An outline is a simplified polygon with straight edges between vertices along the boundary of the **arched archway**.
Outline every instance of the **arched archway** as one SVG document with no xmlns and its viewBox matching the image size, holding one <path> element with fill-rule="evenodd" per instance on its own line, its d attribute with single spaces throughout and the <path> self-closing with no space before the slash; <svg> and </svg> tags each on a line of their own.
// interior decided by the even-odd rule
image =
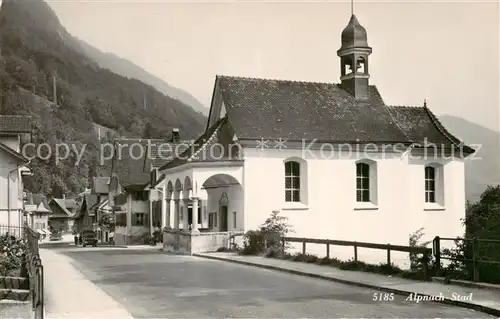
<svg viewBox="0 0 500 319">
<path fill-rule="evenodd" d="M 206 190 L 207 194 L 208 224 L 208 228 L 213 230 L 222 232 L 243 229 L 244 218 L 243 211 L 243 188 L 236 178 L 227 174 L 214 174 L 204 180 L 201 188 Z"/>
<path fill-rule="evenodd" d="M 171 198 L 174 191 L 174 189 L 173 185 L 171 181 L 168 181 L 165 191 L 166 191 L 166 196 L 167 198 Z"/>
<path fill-rule="evenodd" d="M 174 186 L 173 191 L 175 195 L 176 199 L 179 199 L 179 195 L 183 188 L 181 181 L 178 179 L 176 179 Z"/>
</svg>

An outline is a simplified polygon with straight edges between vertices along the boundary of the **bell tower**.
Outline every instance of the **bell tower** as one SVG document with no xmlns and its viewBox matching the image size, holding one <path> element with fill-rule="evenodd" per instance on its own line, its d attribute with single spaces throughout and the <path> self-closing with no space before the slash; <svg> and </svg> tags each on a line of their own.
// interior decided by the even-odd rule
<svg viewBox="0 0 500 319">
<path fill-rule="evenodd" d="M 365 28 L 361 26 L 356 16 L 352 13 L 349 23 L 342 32 L 341 37 L 341 48 L 337 51 L 341 64 L 341 87 L 355 97 L 355 99 L 363 100 L 369 98 L 369 81 L 368 60 L 369 56 L 372 52 L 372 48 L 367 44 L 367 33 Z"/>
</svg>

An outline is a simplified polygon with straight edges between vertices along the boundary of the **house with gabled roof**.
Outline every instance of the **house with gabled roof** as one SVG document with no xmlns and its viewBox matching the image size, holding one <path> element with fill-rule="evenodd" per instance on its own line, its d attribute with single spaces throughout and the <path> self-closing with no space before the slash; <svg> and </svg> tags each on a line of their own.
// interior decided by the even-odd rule
<svg viewBox="0 0 500 319">
<path fill-rule="evenodd" d="M 25 209 L 28 216 L 27 221 L 29 226 L 37 232 L 44 237 L 48 236 L 52 233 L 49 226 L 49 217 L 52 213 L 49 203 L 46 197 L 42 194 L 36 194 L 28 192 L 27 191 L 26 196 Z"/>
<path fill-rule="evenodd" d="M 114 154 L 109 165 L 110 171 L 108 204 L 114 212 L 116 224 L 114 235 L 114 241 L 118 244 L 144 244 L 145 237 L 153 232 L 153 229 L 165 224 L 165 218 L 162 219 L 162 209 L 161 195 L 150 183 L 156 184 L 161 177 L 157 175 L 157 169 L 172 159 L 176 148 L 184 150 L 192 141 L 181 141 L 178 129 L 173 129 L 172 137 L 168 139 L 119 139 L 114 141 Z"/>
<path fill-rule="evenodd" d="M 24 216 L 23 209 L 24 203 L 23 186 L 22 177 L 31 173 L 28 167 L 30 161 L 23 153 L 21 149 L 21 143 L 30 142 L 32 133 L 31 122 L 31 117 L 18 115 L 0 115 L 0 225 L 6 226 L 19 227 L 23 224 Z"/>
<path fill-rule="evenodd" d="M 66 198 L 64 195 L 63 198 L 52 198 L 49 203 L 50 209 L 52 210 L 52 214 L 49 217 L 49 225 L 51 229 L 64 232 L 64 233 L 71 232 L 73 226 L 75 214 L 77 213 L 77 203 L 75 199 Z"/>
<path fill-rule="evenodd" d="M 370 84 L 369 59 L 373 49 L 368 44 L 367 33 L 353 14 L 341 37 L 341 46 L 339 50 L 340 83 L 323 83 L 224 76 L 216 76 L 206 131 L 193 145 L 158 170 L 165 177 L 159 186 L 166 194 L 166 208 L 171 212 L 170 229 L 164 231 L 164 250 L 190 253 L 218 249 L 232 232 L 256 229 L 276 210 L 289 219 L 296 232 L 295 236 L 405 245 L 409 245 L 409 235 L 423 226 L 429 240 L 435 236 L 454 237 L 464 235 L 461 220 L 465 215 L 464 162 L 474 151 L 447 131 L 425 102 L 422 106 L 390 106 L 385 103 L 377 87 Z M 192 224 L 179 216 L 190 214 L 182 202 L 197 207 L 203 190 L 207 195 L 211 237 L 200 230 L 197 213 L 190 217 Z M 366 251 L 360 260 L 371 262 L 384 262 L 385 253 Z M 343 259 L 353 258 L 351 248 L 344 250 L 331 247 L 331 253 Z M 407 261 L 408 254 L 394 257 Z"/>
<path fill-rule="evenodd" d="M 79 235 L 80 234 L 85 231 L 90 230 L 97 231 L 97 209 L 103 199 L 97 195 L 86 192 L 82 195 L 82 199 L 81 203 L 77 212 L 74 216 L 74 220 L 76 231 Z"/>
</svg>

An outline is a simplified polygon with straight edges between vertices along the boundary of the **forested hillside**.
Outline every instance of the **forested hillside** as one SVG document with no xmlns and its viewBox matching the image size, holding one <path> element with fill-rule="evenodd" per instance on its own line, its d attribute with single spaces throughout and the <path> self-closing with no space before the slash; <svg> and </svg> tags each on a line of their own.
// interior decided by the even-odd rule
<svg viewBox="0 0 500 319">
<path fill-rule="evenodd" d="M 190 94 L 182 90 L 169 85 L 162 80 L 146 71 L 130 61 L 120 57 L 112 53 L 105 53 L 101 51 L 81 40 L 78 41 L 83 51 L 86 55 L 94 60 L 102 67 L 110 70 L 125 77 L 134 78 L 151 85 L 162 93 L 177 99 L 191 106 L 194 110 L 207 116 L 210 109 L 206 107 Z"/>
<path fill-rule="evenodd" d="M 178 127 L 183 138 L 195 138 L 203 131 L 205 120 L 203 116 L 178 100 L 166 96 L 140 81 L 126 78 L 101 68 L 83 53 L 79 44 L 61 25 L 57 17 L 47 4 L 41 0 L 3 0 L 0 10 L 0 48 L 1 52 L 0 67 L 0 114 L 24 114 L 33 116 L 33 139 L 36 144 L 47 143 L 53 146 L 58 143 L 68 143 L 80 149 L 87 144 L 84 159 L 75 166 L 76 155 L 56 166 L 54 160 L 54 153 L 48 161 L 38 159 L 33 161 L 34 175 L 27 183 L 28 190 L 58 197 L 64 192 L 77 193 L 87 186 L 89 177 L 99 164 L 98 143 L 93 124 L 98 124 L 114 130 L 123 136 L 161 138 L 167 138 L 172 128 Z"/>
</svg>

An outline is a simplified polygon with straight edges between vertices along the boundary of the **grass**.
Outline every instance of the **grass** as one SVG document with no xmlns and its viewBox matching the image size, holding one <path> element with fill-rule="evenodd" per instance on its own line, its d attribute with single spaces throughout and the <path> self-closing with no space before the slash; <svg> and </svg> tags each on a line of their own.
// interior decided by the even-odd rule
<svg viewBox="0 0 500 319">
<path fill-rule="evenodd" d="M 352 260 L 343 261 L 336 258 L 326 258 L 328 257 L 321 258 L 315 255 L 298 253 L 294 254 L 284 253 L 273 250 L 271 250 L 266 253 L 259 255 L 266 258 L 272 258 L 298 262 L 308 263 L 326 266 L 334 267 L 342 270 L 359 271 L 373 273 L 383 275 L 388 275 L 408 279 L 421 281 L 426 280 L 423 270 L 419 269 L 414 271 L 401 269 L 396 264 L 386 264 L 382 263 L 378 265 L 370 264 L 364 262 Z M 228 252 L 241 253 L 241 251 L 222 247 L 217 250 L 217 252 Z M 429 278 L 431 277 L 429 272 Z"/>
<path fill-rule="evenodd" d="M 403 270 L 394 264 L 386 264 L 382 263 L 378 265 L 370 264 L 360 261 L 351 260 L 345 261 L 340 260 L 334 257 L 332 258 L 320 258 L 314 255 L 298 253 L 294 254 L 282 253 L 278 253 L 274 251 L 270 251 L 263 257 L 280 259 L 298 262 L 302 262 L 333 267 L 343 270 L 358 271 L 387 275 L 396 276 L 408 279 L 419 280 L 426 280 L 423 270 L 417 270 L 413 271 Z"/>
</svg>

